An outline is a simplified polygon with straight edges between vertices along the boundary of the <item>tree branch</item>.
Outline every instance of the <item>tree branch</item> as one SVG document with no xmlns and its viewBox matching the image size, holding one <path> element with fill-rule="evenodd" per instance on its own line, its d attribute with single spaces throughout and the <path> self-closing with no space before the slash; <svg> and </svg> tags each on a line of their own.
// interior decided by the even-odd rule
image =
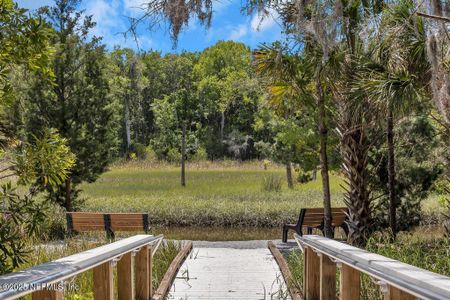
<svg viewBox="0 0 450 300">
<path fill-rule="evenodd" d="M 427 18 L 435 19 L 440 21 L 449 22 L 450 22 L 450 18 L 442 16 L 439 16 L 427 14 L 420 12 L 416 12 L 417 15 L 420 16 Z"/>
</svg>

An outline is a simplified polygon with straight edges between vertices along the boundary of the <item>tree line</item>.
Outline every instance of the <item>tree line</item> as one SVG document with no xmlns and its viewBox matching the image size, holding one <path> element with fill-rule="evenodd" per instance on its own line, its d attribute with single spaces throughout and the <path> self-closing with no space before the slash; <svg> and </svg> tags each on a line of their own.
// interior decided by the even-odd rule
<svg viewBox="0 0 450 300">
<path fill-rule="evenodd" d="M 293 188 L 292 167 L 304 171 L 299 181 L 308 180 L 316 170 L 320 171 L 323 187 L 323 204 L 325 212 L 325 235 L 332 236 L 329 173 L 333 170 L 345 176 L 345 201 L 349 209 L 350 242 L 362 245 L 376 228 L 389 226 L 393 234 L 420 221 L 420 203 L 438 183 L 448 190 L 449 92 L 449 44 L 446 14 L 449 5 L 439 0 L 419 8 L 413 0 L 385 1 L 296 1 L 287 3 L 275 1 L 248 2 L 248 13 L 273 9 L 279 13 L 287 39 L 253 49 L 234 41 L 222 41 L 201 52 L 173 54 L 117 48 L 108 52 L 99 37 L 91 37 L 89 32 L 95 25 L 91 17 L 78 10 L 79 0 L 56 0 L 54 6 L 41 8 L 32 16 L 10 2 L 2 7 L 2 25 L 12 31 L 2 36 L 2 52 L 11 54 L 1 57 L 3 148 L 17 150 L 17 144 L 34 145 L 50 131 L 54 139 L 60 139 L 68 163 L 62 167 L 63 174 L 54 185 L 40 184 L 50 199 L 69 210 L 76 209 L 80 182 L 94 182 L 113 160 L 122 157 L 130 159 L 152 156 L 181 163 L 181 185 L 186 185 L 185 161 L 191 159 L 271 159 L 285 165 L 288 185 Z M 183 6 L 165 6 L 166 1 L 149 1 L 150 17 L 160 15 L 168 19 L 174 41 L 187 21 L 176 11 Z M 212 15 L 210 0 L 194 2 L 183 8 L 201 19 Z M 444 20 L 418 15 L 416 11 L 426 11 L 428 16 L 443 16 Z M 14 32 L 18 23 L 26 29 Z"/>
</svg>

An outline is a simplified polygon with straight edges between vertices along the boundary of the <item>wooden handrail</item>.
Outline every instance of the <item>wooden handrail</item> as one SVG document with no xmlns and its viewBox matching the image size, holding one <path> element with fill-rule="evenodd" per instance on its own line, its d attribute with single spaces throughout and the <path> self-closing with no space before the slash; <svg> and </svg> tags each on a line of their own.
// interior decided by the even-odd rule
<svg viewBox="0 0 450 300">
<path fill-rule="evenodd" d="M 301 236 L 295 235 L 296 240 L 303 252 L 305 260 L 304 281 L 304 292 L 306 300 L 315 299 L 334 299 L 336 266 L 341 268 L 340 277 L 340 299 L 359 299 L 360 293 L 360 272 L 364 273 L 375 279 L 382 289 L 385 295 L 385 299 L 399 299 L 406 300 L 418 298 L 423 299 L 450 299 L 450 277 L 445 276 L 422 269 L 376 254 L 330 239 L 321 236 L 311 235 Z M 333 289 L 330 294 L 327 289 Z"/>
<path fill-rule="evenodd" d="M 154 236 L 150 235 L 136 235 L 116 242 L 69 256 L 20 271 L 0 276 L 0 299 L 15 299 L 32 293 L 33 299 L 62 299 L 63 295 L 62 290 L 46 288 L 54 284 L 58 284 L 90 269 L 94 269 L 94 299 L 112 299 L 113 295 L 112 267 L 118 262 L 122 271 L 129 268 L 129 276 L 132 276 L 132 256 L 136 255 L 136 265 L 140 264 L 139 268 L 140 272 L 136 272 L 137 290 L 141 287 L 142 291 L 137 291 L 137 296 L 142 295 L 143 299 L 149 299 L 151 292 L 151 275 L 152 257 L 163 239 L 163 235 Z M 132 299 L 134 291 L 132 282 L 132 278 L 125 278 L 120 273 L 118 286 L 119 290 L 131 291 L 127 298 Z"/>
</svg>

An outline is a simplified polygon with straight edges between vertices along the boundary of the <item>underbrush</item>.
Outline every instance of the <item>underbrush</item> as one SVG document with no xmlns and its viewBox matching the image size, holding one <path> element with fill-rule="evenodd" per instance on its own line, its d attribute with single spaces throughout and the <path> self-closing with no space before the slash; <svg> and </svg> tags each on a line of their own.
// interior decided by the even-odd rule
<svg viewBox="0 0 450 300">
<path fill-rule="evenodd" d="M 105 236 L 92 236 L 81 236 L 74 238 L 68 239 L 63 242 L 58 242 L 38 245 L 33 247 L 28 260 L 20 269 L 23 269 L 41 264 L 84 251 L 106 244 Z M 155 291 L 172 261 L 181 249 L 181 244 L 173 241 L 164 241 L 156 251 L 153 262 L 153 286 Z M 93 294 L 92 269 L 74 277 L 66 282 L 66 286 L 73 287 L 74 290 L 66 292 L 65 299 L 81 300 L 82 299 L 93 299 Z M 116 268 L 114 268 L 114 278 L 117 279 Z M 115 293 L 117 293 L 117 282 L 115 282 Z M 31 299 L 30 295 L 28 298 Z"/>
<path fill-rule="evenodd" d="M 388 235 L 379 233 L 373 236 L 368 242 L 365 248 L 367 251 L 375 253 L 433 272 L 447 276 L 450 276 L 450 267 L 449 260 L 450 254 L 449 239 L 443 236 L 442 230 L 438 230 L 434 227 L 424 231 L 408 233 L 405 232 L 400 234 L 395 242 L 391 242 Z M 294 278 L 292 284 L 303 291 L 303 256 L 300 251 L 295 250 L 288 255 L 287 261 Z M 372 300 L 380 300 L 384 299 L 379 287 L 368 275 L 361 275 L 361 299 Z M 337 299 L 338 297 L 338 282 L 339 274 L 337 274 Z M 435 233 L 431 233 L 432 229 Z"/>
</svg>

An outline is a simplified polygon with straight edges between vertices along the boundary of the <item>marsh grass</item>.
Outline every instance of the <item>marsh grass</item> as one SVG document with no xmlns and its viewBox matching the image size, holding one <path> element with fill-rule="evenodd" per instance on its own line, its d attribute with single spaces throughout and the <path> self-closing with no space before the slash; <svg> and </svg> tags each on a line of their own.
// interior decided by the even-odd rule
<svg viewBox="0 0 450 300">
<path fill-rule="evenodd" d="M 80 197 L 84 199 L 82 211 L 147 212 L 150 216 L 151 226 L 190 226 L 277 227 L 284 223 L 297 219 L 299 209 L 303 207 L 323 207 L 322 185 L 320 175 L 317 180 L 295 185 L 294 189 L 288 189 L 285 178 L 285 167 L 275 164 L 265 165 L 263 161 L 238 162 L 229 160 L 221 161 L 207 161 L 189 162 L 187 166 L 187 187 L 182 187 L 179 182 L 180 171 L 177 165 L 168 163 L 136 160 L 129 162 L 117 162 L 95 182 L 81 185 L 82 192 Z M 343 180 L 338 174 L 331 173 L 330 184 L 333 206 L 343 206 L 342 197 L 343 191 L 341 187 Z M 433 216 L 431 222 L 437 223 L 436 218 L 442 215 L 436 199 L 431 197 L 424 202 L 424 211 Z M 261 188 L 264 178 L 281 178 L 281 192 L 268 192 Z"/>
<path fill-rule="evenodd" d="M 84 251 L 106 244 L 106 239 L 102 236 L 89 235 L 85 236 L 78 236 L 75 238 L 68 239 L 62 242 L 58 242 L 47 244 L 42 244 L 34 247 L 27 263 L 23 265 L 21 269 L 23 269 L 41 264 Z M 155 291 L 158 286 L 169 266 L 172 261 L 181 249 L 181 243 L 170 241 L 164 241 L 155 253 L 153 264 L 153 284 Z M 77 290 L 68 291 L 64 299 L 82 300 L 87 299 L 93 299 L 92 269 L 88 271 L 80 274 L 66 282 L 76 286 Z M 114 279 L 117 280 L 116 268 L 114 268 Z M 32 299 L 29 295 L 26 299 Z M 115 282 L 115 287 L 117 287 L 117 282 Z M 117 293 L 117 288 L 115 288 L 115 293 Z"/>
<path fill-rule="evenodd" d="M 449 260 L 450 254 L 449 239 L 444 237 L 443 230 L 435 226 L 427 228 L 421 228 L 410 233 L 404 232 L 400 234 L 395 242 L 390 242 L 390 237 L 386 234 L 379 233 L 373 236 L 368 242 L 365 250 L 375 253 L 421 268 L 450 277 L 450 267 Z M 295 250 L 288 254 L 287 261 L 294 278 L 293 283 L 299 290 L 303 292 L 303 269 L 304 265 L 303 256 L 299 250 Z M 384 299 L 379 287 L 369 276 L 363 274 L 361 277 L 361 299 L 370 300 L 380 300 Z M 339 273 L 336 277 L 337 294 L 338 296 L 339 278 Z"/>
<path fill-rule="evenodd" d="M 282 187 L 282 183 L 283 177 L 279 175 L 271 174 L 263 176 L 262 190 L 268 192 L 280 192 Z"/>
<path fill-rule="evenodd" d="M 179 183 L 179 168 L 172 165 L 159 165 L 133 162 L 129 164 L 115 165 L 94 183 L 82 185 L 81 197 L 86 198 L 82 211 L 148 212 L 150 215 L 151 226 L 243 226 L 274 227 L 296 218 L 300 207 L 322 207 L 322 187 L 320 179 L 303 184 L 297 184 L 293 190 L 288 189 L 285 182 L 282 182 L 281 191 L 276 193 L 263 191 L 261 186 L 264 176 L 284 176 L 285 170 L 278 166 L 271 166 L 265 171 L 262 162 L 239 163 L 235 162 L 201 162 L 187 165 L 187 186 L 183 188 Z M 342 190 L 340 186 L 342 179 L 336 175 L 331 175 L 331 188 L 333 205 L 342 205 Z"/>
</svg>

